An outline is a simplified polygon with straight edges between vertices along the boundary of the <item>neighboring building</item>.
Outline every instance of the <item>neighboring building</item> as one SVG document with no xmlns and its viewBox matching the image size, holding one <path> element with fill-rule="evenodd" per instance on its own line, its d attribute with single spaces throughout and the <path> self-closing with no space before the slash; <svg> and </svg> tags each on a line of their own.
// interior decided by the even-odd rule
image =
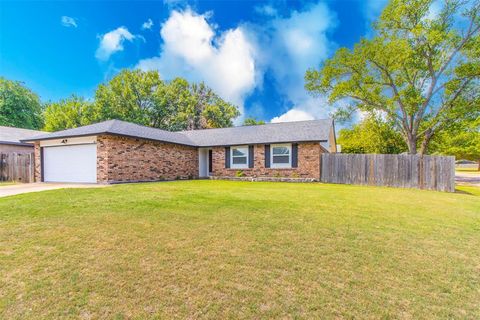
<svg viewBox="0 0 480 320">
<path fill-rule="evenodd" d="M 14 152 L 19 153 L 30 153 L 34 151 L 34 145 L 31 143 L 26 143 L 20 141 L 26 139 L 42 134 L 45 134 L 46 132 L 41 131 L 18 128 L 12 127 L 0 126 L 0 153 L 10 153 Z"/>
<path fill-rule="evenodd" d="M 223 178 L 239 176 L 252 177 L 295 178 L 319 180 L 321 152 L 336 152 L 334 121 L 329 119 L 225 128 L 175 132 L 171 132 L 116 120 L 107 121 L 100 123 L 38 136 L 24 140 L 35 144 L 35 175 L 37 181 L 54 182 L 73 182 L 106 183 L 167 180 L 210 177 Z"/>
</svg>

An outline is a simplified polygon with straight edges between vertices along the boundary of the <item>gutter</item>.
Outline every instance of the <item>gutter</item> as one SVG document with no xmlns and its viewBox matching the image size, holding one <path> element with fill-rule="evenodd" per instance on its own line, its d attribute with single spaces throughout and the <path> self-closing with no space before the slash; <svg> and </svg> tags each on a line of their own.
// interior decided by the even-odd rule
<svg viewBox="0 0 480 320">
<path fill-rule="evenodd" d="M 11 145 L 22 146 L 29 147 L 33 147 L 33 144 L 31 143 L 21 142 L 5 141 L 0 141 L 0 144 Z M 19 140 L 22 141 L 26 141 L 24 140 Z"/>
</svg>

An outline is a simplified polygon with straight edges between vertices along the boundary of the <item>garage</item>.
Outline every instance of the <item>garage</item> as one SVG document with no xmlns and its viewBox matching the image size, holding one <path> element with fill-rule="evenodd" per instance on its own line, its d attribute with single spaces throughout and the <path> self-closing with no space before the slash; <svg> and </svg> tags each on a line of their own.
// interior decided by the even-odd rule
<svg viewBox="0 0 480 320">
<path fill-rule="evenodd" d="M 96 165 L 97 153 L 96 144 L 89 144 L 67 145 L 43 147 L 43 172 L 44 182 L 60 182 L 83 183 L 97 183 Z"/>
</svg>

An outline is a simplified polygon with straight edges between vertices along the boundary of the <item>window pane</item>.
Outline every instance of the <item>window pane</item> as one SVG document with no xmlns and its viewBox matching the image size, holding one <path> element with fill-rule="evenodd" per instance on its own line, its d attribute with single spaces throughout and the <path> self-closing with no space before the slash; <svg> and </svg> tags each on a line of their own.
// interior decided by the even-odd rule
<svg viewBox="0 0 480 320">
<path fill-rule="evenodd" d="M 289 162 L 289 156 L 287 155 L 282 155 L 280 156 L 273 156 L 273 158 L 272 159 L 274 164 L 288 164 Z"/>
<path fill-rule="evenodd" d="M 232 152 L 233 156 L 246 156 L 246 148 L 234 148 Z"/>
<path fill-rule="evenodd" d="M 247 162 L 247 157 L 233 157 L 232 159 L 232 163 L 235 164 L 246 164 Z"/>
<path fill-rule="evenodd" d="M 272 150 L 273 155 L 286 155 L 290 154 L 290 149 L 287 147 L 273 147 L 273 152 Z"/>
</svg>

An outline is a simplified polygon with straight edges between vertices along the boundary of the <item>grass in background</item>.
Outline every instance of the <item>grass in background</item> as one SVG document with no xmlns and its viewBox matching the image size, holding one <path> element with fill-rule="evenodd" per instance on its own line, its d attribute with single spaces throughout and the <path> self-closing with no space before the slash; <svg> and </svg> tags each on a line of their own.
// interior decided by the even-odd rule
<svg viewBox="0 0 480 320">
<path fill-rule="evenodd" d="M 9 181 L 0 181 L 0 187 L 3 186 L 7 186 L 15 184 L 15 182 Z"/>
<path fill-rule="evenodd" d="M 0 318 L 139 318 L 404 318 L 408 319 L 447 318 L 480 319 L 480 194 L 475 187 L 460 187 L 458 194 L 402 189 L 320 184 L 261 183 L 214 181 L 183 181 L 174 182 L 122 185 L 99 189 L 67 189 L 0 198 Z"/>
<path fill-rule="evenodd" d="M 457 167 L 456 166 L 455 171 L 465 173 L 469 173 L 480 174 L 480 172 L 477 167 L 473 168 Z"/>
</svg>

